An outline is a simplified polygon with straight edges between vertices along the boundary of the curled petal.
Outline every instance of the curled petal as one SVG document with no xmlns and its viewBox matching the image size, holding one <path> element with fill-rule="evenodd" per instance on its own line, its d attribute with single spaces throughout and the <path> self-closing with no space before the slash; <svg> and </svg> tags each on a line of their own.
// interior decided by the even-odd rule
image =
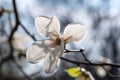
<svg viewBox="0 0 120 80">
<path fill-rule="evenodd" d="M 44 67 L 44 72 L 48 74 L 54 72 L 57 66 L 58 59 L 55 59 L 53 55 L 54 54 L 47 54 L 47 55 L 44 62 L 44 66 L 43 69 Z"/>
<path fill-rule="evenodd" d="M 52 46 L 53 42 L 52 40 L 44 40 L 42 41 L 37 41 L 30 46 L 27 50 L 26 55 L 28 61 L 32 63 L 36 63 L 41 59 L 46 56 L 46 55 L 49 51 Z"/>
<path fill-rule="evenodd" d="M 63 46 L 64 48 L 63 43 L 61 43 L 61 46 L 57 46 L 54 48 L 52 48 L 50 52 L 49 51 L 49 55 L 48 53 L 47 55 L 44 62 L 44 67 L 43 65 L 44 69 L 44 72 L 48 74 L 54 72 L 58 66 L 59 64 L 59 59 L 62 54 L 63 54 L 64 49 Z"/>
<path fill-rule="evenodd" d="M 50 22 L 51 19 L 47 17 L 41 16 L 40 17 L 36 17 L 35 19 L 35 23 L 37 31 L 39 34 L 46 37 L 47 35 L 47 26 Z"/>
<path fill-rule="evenodd" d="M 86 30 L 84 26 L 84 25 L 77 23 L 79 24 L 71 24 L 67 25 L 64 31 L 63 36 L 63 38 L 66 44 L 68 42 L 78 41 L 82 39 L 85 35 L 86 34 Z"/>
<path fill-rule="evenodd" d="M 55 40 L 57 36 L 58 38 L 59 36 L 60 28 L 60 24 L 58 18 L 54 16 L 54 18 L 53 16 L 50 22 L 47 27 L 48 27 L 47 32 L 48 30 L 48 35 L 50 38 Z"/>
<path fill-rule="evenodd" d="M 59 20 L 58 20 L 56 16 L 55 18 L 55 16 L 50 19 L 50 18 L 45 17 L 41 16 L 42 17 L 36 17 L 35 20 L 36 28 L 40 35 L 47 37 L 50 37 L 54 39 L 55 38 L 59 36 L 60 26 Z"/>
</svg>

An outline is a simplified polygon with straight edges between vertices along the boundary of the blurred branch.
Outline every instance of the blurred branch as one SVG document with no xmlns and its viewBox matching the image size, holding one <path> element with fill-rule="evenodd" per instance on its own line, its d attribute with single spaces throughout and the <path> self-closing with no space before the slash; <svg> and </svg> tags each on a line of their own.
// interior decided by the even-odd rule
<svg viewBox="0 0 120 80">
<path fill-rule="evenodd" d="M 13 29 L 10 34 L 9 38 L 9 42 L 11 42 L 14 34 L 18 28 L 19 24 L 19 21 L 18 14 L 15 1 L 17 0 L 13 0 L 13 6 L 15 15 L 15 19 L 16 19 L 15 25 Z"/>
<path fill-rule="evenodd" d="M 11 18 L 10 14 L 11 15 L 9 12 L 8 17 L 10 28 L 12 31 L 12 25 Z"/>
<path fill-rule="evenodd" d="M 13 51 L 14 53 L 14 48 L 12 42 L 12 41 L 14 34 L 17 30 L 20 24 L 18 12 L 17 13 L 16 1 L 15 3 L 16 0 L 11 1 L 13 2 L 13 5 L 14 13 L 16 21 L 14 26 L 12 30 L 8 39 L 8 40 L 10 47 L 10 52 L 8 56 L 4 58 L 1 59 L 1 63 L 0 64 L 1 64 L 7 61 L 12 60 L 16 66 L 19 70 L 19 72 L 20 70 L 22 74 L 29 80 L 31 80 L 30 77 L 29 78 L 23 70 L 22 70 L 21 66 L 19 66 L 16 62 L 14 58 Z M 30 35 L 30 33 L 24 28 L 26 27 L 22 26 L 27 34 L 31 36 L 30 37 L 34 38 Z M 11 28 L 12 27 L 11 22 L 11 20 L 10 23 Z M 10 18 L 8 19 L 10 20 Z M 9 16 L 10 16 L 10 15 L 9 14 Z M 35 41 L 35 38 L 34 39 Z"/>
<path fill-rule="evenodd" d="M 11 61 L 13 61 L 15 65 L 22 74 L 29 80 L 31 80 L 31 78 L 23 71 L 21 66 L 17 64 L 18 63 L 14 60 Z"/>
<path fill-rule="evenodd" d="M 13 5 L 15 17 L 16 21 L 14 26 L 13 29 L 12 28 L 10 16 L 10 13 L 9 16 L 9 23 L 12 30 L 9 37 L 8 41 L 9 41 L 10 48 L 10 52 L 8 56 L 5 57 L 0 60 L 0 64 L 4 63 L 5 62 L 11 60 L 9 59 L 13 59 L 13 53 L 14 49 L 12 43 L 12 39 L 14 34 L 17 30 L 19 25 L 21 25 L 21 26 L 26 33 L 35 41 L 36 40 L 34 36 L 32 36 L 29 32 L 25 27 L 25 26 L 22 25 L 19 20 L 19 16 L 17 10 L 15 0 L 13 0 Z"/>
<path fill-rule="evenodd" d="M 15 1 L 16 0 L 13 0 L 14 14 L 15 12 L 16 23 L 10 35 L 9 40 L 10 41 L 11 41 L 14 34 L 18 28 L 19 25 L 21 25 L 25 32 L 34 40 L 36 40 L 34 36 L 32 36 L 29 32 L 20 22 L 19 17 L 16 6 Z"/>
<path fill-rule="evenodd" d="M 14 34 L 18 27 L 19 23 L 18 19 L 18 15 L 16 7 L 15 0 L 13 0 L 13 6 L 16 20 L 15 24 L 16 23 L 10 34 L 8 41 L 9 41 L 10 48 L 10 52 L 8 56 L 1 59 L 0 65 L 1 64 L 5 62 L 11 60 L 9 59 L 13 59 L 13 51 L 14 49 L 12 43 L 12 39 Z M 10 26 L 11 26 L 11 25 L 10 24 Z"/>
</svg>

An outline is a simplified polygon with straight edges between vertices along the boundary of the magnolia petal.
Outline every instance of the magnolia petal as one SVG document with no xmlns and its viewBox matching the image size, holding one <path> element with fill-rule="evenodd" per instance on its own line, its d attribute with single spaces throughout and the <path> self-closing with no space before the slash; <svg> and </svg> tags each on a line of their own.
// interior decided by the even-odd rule
<svg viewBox="0 0 120 80">
<path fill-rule="evenodd" d="M 44 58 L 49 51 L 50 49 L 51 46 L 52 48 L 53 41 L 51 40 L 44 40 L 42 41 L 37 41 L 30 46 L 27 50 L 26 55 L 28 61 L 32 63 L 36 63 L 39 62 L 40 59 Z"/>
<path fill-rule="evenodd" d="M 47 32 L 48 30 L 48 36 L 53 39 L 55 40 L 57 36 L 58 38 L 59 36 L 60 28 L 60 24 L 58 18 L 54 16 L 54 18 L 53 16 L 50 22 L 47 27 L 48 27 Z"/>
<path fill-rule="evenodd" d="M 67 25 L 64 31 L 63 36 L 63 38 L 66 44 L 68 42 L 78 41 L 82 39 L 85 35 L 86 34 L 86 30 L 84 26 L 84 25 L 77 23 L 79 24 L 71 24 Z"/>
<path fill-rule="evenodd" d="M 44 62 L 44 67 L 43 68 L 44 72 L 48 74 L 54 72 L 57 66 L 58 59 L 55 59 L 52 54 L 47 54 L 47 55 Z"/>
<path fill-rule="evenodd" d="M 39 16 L 41 17 L 36 17 L 35 19 L 35 23 L 37 31 L 39 34 L 46 37 L 47 35 L 47 26 L 50 22 L 50 18 L 43 16 Z"/>
<path fill-rule="evenodd" d="M 49 51 L 49 55 L 48 53 L 47 55 L 44 62 L 44 67 L 43 65 L 44 69 L 44 72 L 48 74 L 54 72 L 55 72 L 55 71 L 59 64 L 59 59 L 61 55 L 62 55 L 64 50 L 63 49 L 61 46 L 57 46 L 54 48 L 52 48 L 50 52 Z"/>
</svg>

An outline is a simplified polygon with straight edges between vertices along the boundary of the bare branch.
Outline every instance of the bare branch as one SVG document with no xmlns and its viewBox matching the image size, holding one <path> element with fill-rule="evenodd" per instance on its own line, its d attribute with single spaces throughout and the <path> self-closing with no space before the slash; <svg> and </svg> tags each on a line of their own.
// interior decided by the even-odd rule
<svg viewBox="0 0 120 80">
<path fill-rule="evenodd" d="M 93 63 L 88 59 L 84 53 L 84 49 L 81 49 L 78 51 L 65 49 L 65 53 L 70 52 L 80 52 L 83 56 L 86 62 L 87 61 L 89 63 L 79 62 L 74 61 L 61 57 L 60 58 L 60 59 L 73 63 L 79 65 L 83 65 L 96 66 L 101 66 L 107 73 L 110 77 L 112 77 L 116 78 L 120 77 L 120 75 L 114 75 L 107 71 L 104 67 L 104 66 L 108 66 L 120 68 L 120 64 L 110 63 Z"/>
<path fill-rule="evenodd" d="M 75 64 L 87 65 L 92 66 L 108 66 L 120 68 L 120 64 L 110 63 L 90 63 L 82 62 L 72 61 L 72 60 L 61 57 L 59 58 L 62 60 L 64 60 L 72 63 Z"/>
<path fill-rule="evenodd" d="M 65 53 L 70 52 L 80 52 L 84 58 L 88 63 L 92 63 L 86 56 L 84 53 L 84 49 L 77 50 L 79 51 L 65 49 Z"/>
<path fill-rule="evenodd" d="M 9 37 L 9 40 L 11 43 L 12 39 L 12 38 L 14 34 L 18 28 L 19 22 L 18 14 L 16 6 L 16 2 L 15 1 L 17 0 L 13 0 L 13 5 L 15 16 L 16 19 L 16 23 Z"/>
<path fill-rule="evenodd" d="M 13 54 L 14 49 L 13 46 L 12 41 L 14 33 L 16 32 L 18 28 L 20 23 L 18 14 L 16 6 L 16 2 L 15 1 L 17 0 L 13 0 L 13 5 L 15 16 L 16 22 L 14 23 L 16 23 L 10 34 L 8 41 L 9 41 L 10 49 L 11 50 L 9 54 L 9 56 L 2 60 L 3 62 L 4 62 L 10 59 L 14 62 L 16 66 L 21 72 L 28 80 L 31 80 L 29 76 L 28 77 L 22 69 L 21 66 L 18 65 L 15 60 Z M 3 60 L 4 60 L 5 61 L 3 61 Z"/>
<path fill-rule="evenodd" d="M 26 33 L 35 41 L 36 41 L 36 38 L 34 36 L 29 33 L 29 32 L 21 22 L 20 24 L 21 26 Z"/>
</svg>

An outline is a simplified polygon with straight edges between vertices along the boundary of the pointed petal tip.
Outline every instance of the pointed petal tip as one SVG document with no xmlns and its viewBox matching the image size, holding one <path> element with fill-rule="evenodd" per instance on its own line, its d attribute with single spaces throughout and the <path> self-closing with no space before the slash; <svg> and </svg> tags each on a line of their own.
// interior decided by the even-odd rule
<svg viewBox="0 0 120 80">
<path fill-rule="evenodd" d="M 59 22 L 59 20 L 57 16 L 53 16 L 51 20 L 54 20 Z"/>
<path fill-rule="evenodd" d="M 54 18 L 58 18 L 55 16 L 51 17 Z"/>
</svg>

